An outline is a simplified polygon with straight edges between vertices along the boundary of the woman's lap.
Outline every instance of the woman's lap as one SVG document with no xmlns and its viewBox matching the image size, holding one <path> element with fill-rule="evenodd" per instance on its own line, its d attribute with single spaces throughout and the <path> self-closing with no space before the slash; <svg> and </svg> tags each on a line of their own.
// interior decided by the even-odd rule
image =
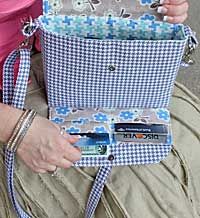
<svg viewBox="0 0 200 218">
<path fill-rule="evenodd" d="M 114 167 L 111 175 L 108 180 L 100 203 L 96 211 L 96 218 L 110 217 L 119 218 L 128 217 L 133 218 L 145 217 L 152 218 L 159 217 L 163 218 L 168 217 L 181 218 L 200 217 L 200 196 L 200 163 L 198 159 L 200 155 L 200 105 L 199 100 L 194 97 L 189 93 L 180 85 L 176 84 L 170 107 L 172 118 L 174 141 L 174 148 L 167 158 L 159 164 L 144 166 L 136 166 Z M 93 168 L 71 168 L 67 170 L 60 170 L 57 177 L 52 177 L 48 174 L 40 175 L 32 173 L 18 158 L 16 161 L 16 173 L 15 182 L 18 198 L 23 206 L 35 217 L 40 218 L 63 218 L 67 217 L 74 218 L 80 218 L 84 217 L 84 210 L 86 203 L 97 169 Z M 5 176 L 4 168 L 2 162 L 2 156 L 0 156 L 0 217 L 12 218 L 16 217 L 9 202 L 6 191 Z M 47 114 L 47 108 L 44 96 L 43 90 L 37 87 L 35 91 L 33 87 L 26 101 L 30 107 L 36 108 L 40 105 L 39 112 L 43 115 Z"/>
</svg>

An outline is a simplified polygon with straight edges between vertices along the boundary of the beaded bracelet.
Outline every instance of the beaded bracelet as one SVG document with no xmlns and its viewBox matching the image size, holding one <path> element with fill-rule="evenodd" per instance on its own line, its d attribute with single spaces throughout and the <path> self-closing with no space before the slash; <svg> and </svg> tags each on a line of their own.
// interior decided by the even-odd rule
<svg viewBox="0 0 200 218">
<path fill-rule="evenodd" d="M 13 152 L 16 152 L 17 148 L 18 148 L 27 132 L 33 121 L 37 113 L 38 112 L 36 112 L 32 110 L 26 110 L 21 116 L 14 130 L 12 135 L 9 140 L 7 145 L 7 149 Z"/>
</svg>

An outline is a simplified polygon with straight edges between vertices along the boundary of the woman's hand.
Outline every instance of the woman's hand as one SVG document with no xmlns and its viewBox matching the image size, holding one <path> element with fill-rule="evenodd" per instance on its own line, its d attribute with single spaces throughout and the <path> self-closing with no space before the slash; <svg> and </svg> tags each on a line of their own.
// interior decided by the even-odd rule
<svg viewBox="0 0 200 218">
<path fill-rule="evenodd" d="M 53 172 L 56 168 L 56 166 L 60 168 L 69 168 L 73 163 L 81 158 L 81 154 L 80 150 L 71 145 L 71 144 L 75 143 L 78 139 L 77 137 L 68 135 L 69 134 L 65 133 L 61 136 L 60 129 L 57 125 L 42 117 L 36 116 L 24 139 L 17 150 L 17 153 L 27 166 L 33 171 L 39 173 L 45 173 L 49 171 Z"/>
<path fill-rule="evenodd" d="M 163 14 L 164 16 L 164 21 L 166 21 L 170 23 L 183 23 L 186 19 L 188 16 L 188 14 L 189 4 L 187 0 L 160 0 L 160 4 L 162 4 L 162 6 L 159 6 L 157 10 L 157 12 Z"/>
</svg>

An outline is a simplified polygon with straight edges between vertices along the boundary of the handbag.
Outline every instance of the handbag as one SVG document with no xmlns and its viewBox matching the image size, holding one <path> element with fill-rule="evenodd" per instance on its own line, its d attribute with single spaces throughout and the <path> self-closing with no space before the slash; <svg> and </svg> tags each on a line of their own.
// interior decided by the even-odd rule
<svg viewBox="0 0 200 218">
<path fill-rule="evenodd" d="M 38 19 L 38 23 L 41 33 L 42 47 L 42 51 L 44 58 L 45 80 L 48 100 L 48 106 L 53 107 L 61 106 L 91 108 L 99 107 L 130 108 L 152 108 L 167 107 L 169 103 L 173 87 L 173 84 L 182 60 L 184 49 L 188 41 L 188 37 L 185 34 L 184 26 L 180 24 L 174 25 L 156 21 L 145 21 L 141 20 L 135 21 L 131 19 L 94 17 L 71 16 L 55 15 L 44 15 Z M 65 76 L 59 72 L 64 72 Z"/>
<path fill-rule="evenodd" d="M 31 21 L 24 24 L 23 33 L 27 38 L 20 48 L 9 55 L 4 65 L 3 102 L 23 109 L 30 66 L 30 59 L 29 38 L 39 29 L 41 37 L 46 89 L 50 114 L 55 110 L 59 110 L 63 108 L 81 108 L 86 109 L 107 108 L 126 109 L 129 113 L 131 109 L 164 110 L 170 116 L 167 109 L 173 88 L 175 78 L 181 63 L 187 65 L 190 61 L 190 55 L 197 43 L 196 37 L 190 28 L 179 24 L 173 25 L 155 21 L 147 21 L 125 20 L 113 17 L 105 18 L 72 16 L 53 14 L 49 14 L 52 2 L 44 0 L 44 14 L 35 21 Z M 86 211 L 86 218 L 92 217 L 97 206 L 106 180 L 110 173 L 113 166 L 121 165 L 157 163 L 167 156 L 171 149 L 172 141 L 154 146 L 150 144 L 135 144 L 127 143 L 125 147 L 115 143 L 111 148 L 110 155 L 106 157 L 84 157 L 74 166 L 100 166 L 99 170 L 88 200 Z M 15 211 L 20 218 L 31 216 L 21 208 L 16 198 L 13 182 L 14 160 L 14 154 L 5 149 L 5 162 L 7 169 L 7 176 L 8 192 Z M 13 86 L 13 65 L 19 55 L 21 60 L 17 82 Z M 56 117 L 50 117 L 51 121 Z M 137 153 L 139 158 L 135 158 Z M 94 29 L 96 24 L 98 28 Z"/>
</svg>

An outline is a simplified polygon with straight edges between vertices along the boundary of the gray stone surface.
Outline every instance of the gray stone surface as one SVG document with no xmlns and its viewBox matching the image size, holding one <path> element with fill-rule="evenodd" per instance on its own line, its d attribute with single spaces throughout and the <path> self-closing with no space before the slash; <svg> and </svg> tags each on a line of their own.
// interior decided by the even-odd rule
<svg viewBox="0 0 200 218">
<path fill-rule="evenodd" d="M 196 64 L 188 68 L 182 69 L 180 70 L 178 75 L 177 77 L 177 81 L 181 82 L 183 84 L 188 88 L 196 95 L 200 98 L 200 45 L 196 50 L 195 55 L 194 53 L 194 58 L 196 62 Z M 189 24 L 196 33 L 199 41 L 200 43 L 200 1 L 198 0 L 189 0 L 190 5 L 189 16 L 186 23 Z"/>
</svg>

